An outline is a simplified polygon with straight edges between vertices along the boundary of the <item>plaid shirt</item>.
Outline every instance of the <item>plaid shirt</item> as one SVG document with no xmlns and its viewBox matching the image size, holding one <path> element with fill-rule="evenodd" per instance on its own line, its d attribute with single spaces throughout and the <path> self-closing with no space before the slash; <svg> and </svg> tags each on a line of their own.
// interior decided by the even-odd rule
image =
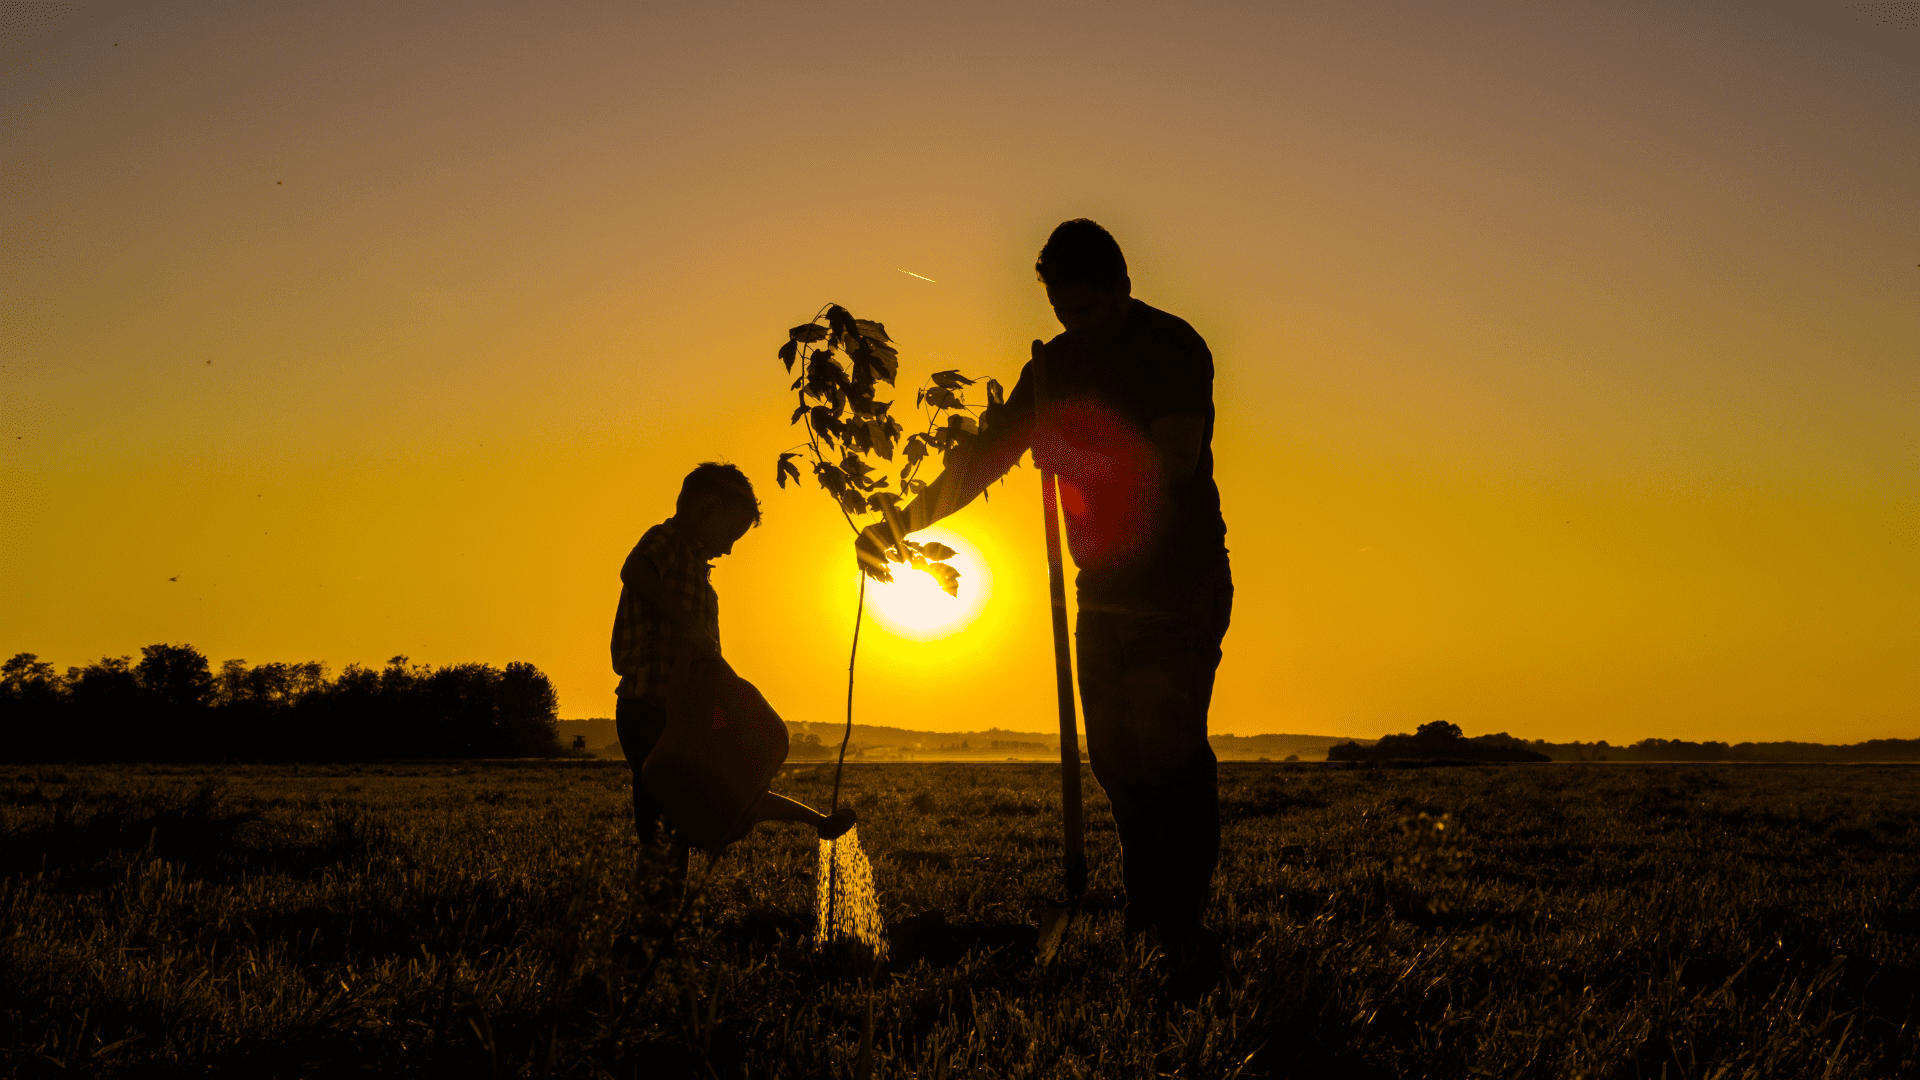
<svg viewBox="0 0 1920 1080">
<path fill-rule="evenodd" d="M 640 590 L 633 587 L 637 574 L 657 578 L 661 595 L 680 610 L 683 620 L 705 628 L 717 644 L 719 639 L 718 598 L 710 583 L 711 566 L 679 536 L 672 518 L 648 530 L 627 558 L 621 572 L 623 587 L 612 631 L 611 650 L 613 668 L 621 677 L 617 692 L 622 697 L 639 697 L 664 707 L 671 670 L 690 642 L 663 613 L 644 603 Z"/>
</svg>

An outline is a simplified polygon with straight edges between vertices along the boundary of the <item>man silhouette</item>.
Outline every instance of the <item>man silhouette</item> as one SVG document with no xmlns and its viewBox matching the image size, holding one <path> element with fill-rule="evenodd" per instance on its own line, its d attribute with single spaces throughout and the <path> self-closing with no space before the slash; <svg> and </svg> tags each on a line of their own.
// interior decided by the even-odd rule
<svg viewBox="0 0 1920 1080">
<path fill-rule="evenodd" d="M 1091 767 L 1111 802 L 1122 845 L 1129 934 L 1156 928 L 1176 978 L 1195 988 L 1217 978 L 1221 948 L 1201 919 L 1219 849 L 1216 761 L 1207 740 L 1207 710 L 1233 599 L 1223 517 L 1212 473 L 1212 358 L 1204 340 L 1184 321 L 1133 298 L 1125 259 L 1114 237 L 1091 220 L 1075 219 L 1054 229 L 1035 266 L 1064 332 L 1034 349 L 1007 403 L 984 416 L 980 437 L 899 513 L 899 527 L 910 535 L 967 505 L 1028 450 L 1057 473 L 1070 550 L 1077 565 L 1079 675 Z M 895 540 L 889 524 L 870 527 L 855 544 L 863 566 L 873 567 Z M 1036 368 L 1045 365 L 1045 402 L 1036 410 Z"/>
</svg>

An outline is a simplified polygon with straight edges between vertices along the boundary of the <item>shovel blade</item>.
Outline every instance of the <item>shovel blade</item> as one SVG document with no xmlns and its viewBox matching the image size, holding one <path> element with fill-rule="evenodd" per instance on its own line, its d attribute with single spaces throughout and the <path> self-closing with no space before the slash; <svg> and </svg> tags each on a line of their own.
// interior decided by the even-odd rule
<svg viewBox="0 0 1920 1080">
<path fill-rule="evenodd" d="M 1039 915 L 1039 931 L 1036 944 L 1037 962 L 1042 965 L 1050 962 L 1058 950 L 1065 937 L 1072 915 L 1072 908 L 1064 906 L 1041 908 Z"/>
</svg>

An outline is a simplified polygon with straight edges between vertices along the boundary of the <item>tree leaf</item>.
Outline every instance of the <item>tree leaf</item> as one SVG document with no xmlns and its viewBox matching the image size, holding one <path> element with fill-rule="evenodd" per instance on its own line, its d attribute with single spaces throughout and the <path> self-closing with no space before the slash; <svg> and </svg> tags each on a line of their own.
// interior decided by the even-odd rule
<svg viewBox="0 0 1920 1080">
<path fill-rule="evenodd" d="M 976 380 L 966 377 L 956 370 L 949 370 L 934 373 L 930 378 L 938 386 L 950 390 L 957 390 L 964 386 L 973 384 Z"/>
<path fill-rule="evenodd" d="M 828 407 L 816 404 L 809 411 L 809 422 L 815 434 L 824 439 L 831 445 L 840 435 L 841 424 Z"/>
<path fill-rule="evenodd" d="M 871 382 L 856 378 L 849 387 L 848 399 L 856 415 L 864 419 L 871 416 L 874 404 L 873 399 L 873 388 Z"/>
<path fill-rule="evenodd" d="M 872 471 L 872 467 L 854 453 L 847 453 L 840 463 L 840 468 L 848 477 L 851 482 L 865 488 L 870 487 L 869 475 Z"/>
<path fill-rule="evenodd" d="M 925 438 L 919 434 L 915 434 L 907 438 L 903 448 L 909 467 L 916 467 L 929 451 Z"/>
<path fill-rule="evenodd" d="M 924 554 L 931 559 L 943 561 L 953 558 L 957 553 L 954 549 L 934 541 L 928 541 L 921 544 L 921 549 Z"/>
<path fill-rule="evenodd" d="M 822 401 L 831 398 L 836 391 L 843 393 L 848 381 L 846 372 L 837 361 L 831 349 L 821 348 L 812 351 L 807 362 L 807 392 Z"/>
<path fill-rule="evenodd" d="M 855 380 L 868 382 L 883 381 L 890 384 L 894 382 L 898 367 L 897 355 L 890 346 L 874 343 L 864 338 L 856 338 L 847 344 L 847 351 L 853 363 Z"/>
<path fill-rule="evenodd" d="M 798 349 L 796 340 L 790 340 L 782 345 L 778 351 L 778 356 L 782 361 L 786 369 L 790 373 L 797 357 Z"/>
<path fill-rule="evenodd" d="M 961 574 L 956 568 L 944 562 L 933 561 L 919 568 L 933 575 L 939 583 L 942 590 L 950 596 L 957 598 L 958 585 Z"/>
<path fill-rule="evenodd" d="M 779 487 L 784 488 L 787 478 L 790 474 L 798 486 L 800 474 L 792 459 L 799 455 L 795 452 L 787 452 L 779 455 L 776 477 Z"/>
<path fill-rule="evenodd" d="M 821 487 L 838 497 L 846 493 L 849 487 L 845 473 L 831 463 L 823 462 L 816 462 L 814 468 L 817 481 Z"/>
<path fill-rule="evenodd" d="M 789 336 L 791 342 L 804 343 L 813 343 L 825 340 L 828 335 L 828 329 L 815 323 L 810 322 L 790 329 Z"/>
<path fill-rule="evenodd" d="M 867 454 L 873 449 L 870 443 L 870 429 L 864 421 L 854 420 L 853 422 L 844 424 L 842 431 L 842 438 L 849 451 L 854 454 Z M 859 463 L 864 467 L 864 462 Z"/>
<path fill-rule="evenodd" d="M 855 321 L 846 309 L 838 305 L 830 305 L 826 315 L 831 334 L 844 349 L 856 341 L 862 339 Z"/>
<path fill-rule="evenodd" d="M 865 340 L 866 351 L 879 379 L 891 385 L 895 383 L 899 365 L 897 351 L 891 346 L 883 343 Z"/>
<path fill-rule="evenodd" d="M 937 409 L 946 410 L 956 410 L 964 407 L 962 399 L 951 390 L 944 387 L 937 386 L 925 391 L 926 401 Z"/>
<path fill-rule="evenodd" d="M 861 334 L 870 340 L 881 343 L 891 342 L 882 323 L 874 321 L 856 319 L 855 324 Z"/>
<path fill-rule="evenodd" d="M 796 407 L 790 418 L 790 425 L 799 421 L 801 417 L 809 411 L 809 407 L 803 403 Z"/>
<path fill-rule="evenodd" d="M 948 429 L 962 431 L 969 435 L 977 434 L 978 428 L 977 422 L 973 417 L 962 414 L 956 414 L 948 418 Z"/>
</svg>

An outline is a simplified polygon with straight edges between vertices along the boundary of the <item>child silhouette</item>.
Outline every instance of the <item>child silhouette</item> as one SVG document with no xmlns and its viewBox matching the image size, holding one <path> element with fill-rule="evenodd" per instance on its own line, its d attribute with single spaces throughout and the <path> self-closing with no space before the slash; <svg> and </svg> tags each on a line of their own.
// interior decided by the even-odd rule
<svg viewBox="0 0 1920 1080">
<path fill-rule="evenodd" d="M 786 728 L 753 688 L 732 672 L 720 655 L 717 596 L 710 582 L 711 560 L 726 555 L 761 517 L 750 481 L 735 466 L 709 462 L 699 465 L 684 479 L 673 516 L 645 532 L 625 561 L 611 645 L 613 667 L 620 676 L 615 727 L 632 772 L 634 814 L 642 857 L 635 876 L 643 877 L 664 851 L 666 873 L 681 878 L 690 846 L 718 851 L 759 821 L 782 820 L 811 824 L 823 839 L 836 839 L 856 822 L 851 807 L 827 815 L 765 789 L 787 752 Z"/>
</svg>

